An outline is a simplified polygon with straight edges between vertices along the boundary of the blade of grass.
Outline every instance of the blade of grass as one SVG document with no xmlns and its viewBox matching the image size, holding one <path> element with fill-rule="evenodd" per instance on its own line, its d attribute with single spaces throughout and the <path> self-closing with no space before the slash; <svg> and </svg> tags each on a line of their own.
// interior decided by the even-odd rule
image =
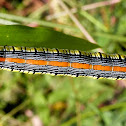
<svg viewBox="0 0 126 126">
<path fill-rule="evenodd" d="M 106 26 L 105 26 L 97 20 L 91 15 L 85 11 L 80 11 L 80 14 L 85 17 L 96 26 L 105 32 L 109 31 L 108 30 Z"/>
<path fill-rule="evenodd" d="M 3 19 L 0 19 L 0 24 L 7 25 L 15 25 L 20 24 L 15 22 L 14 22 Z"/>
<path fill-rule="evenodd" d="M 120 35 L 116 35 L 103 33 L 96 32 L 91 35 L 96 36 L 110 39 L 113 40 L 117 40 L 115 42 L 119 41 L 120 42 L 126 42 L 126 37 L 124 37 Z"/>
<path fill-rule="evenodd" d="M 74 49 L 83 50 L 91 50 L 99 47 L 98 45 L 94 44 L 91 43 L 86 40 L 79 38 L 74 37 L 69 35 L 64 34 L 60 32 L 54 31 L 54 30 L 42 27 L 34 28 L 29 27 L 25 26 L 17 25 L 9 25 L 7 26 L 0 26 L 0 41 L 1 39 L 0 45 L 5 46 L 3 45 L 13 46 L 17 46 L 34 47 L 43 47 L 50 48 L 67 49 L 71 49 L 76 50 Z"/>
<path fill-rule="evenodd" d="M 80 32 L 78 31 L 81 31 L 77 28 L 73 26 L 69 26 L 61 24 L 54 23 L 46 21 L 33 19 L 34 18 L 28 18 L 20 16 L 12 15 L 10 14 L 0 13 L 0 18 L 2 18 L 8 20 L 15 21 L 23 23 L 28 23 L 26 24 L 31 23 L 33 23 L 34 22 L 38 24 L 38 25 L 54 28 L 65 29 L 66 28 L 76 31 Z"/>
</svg>

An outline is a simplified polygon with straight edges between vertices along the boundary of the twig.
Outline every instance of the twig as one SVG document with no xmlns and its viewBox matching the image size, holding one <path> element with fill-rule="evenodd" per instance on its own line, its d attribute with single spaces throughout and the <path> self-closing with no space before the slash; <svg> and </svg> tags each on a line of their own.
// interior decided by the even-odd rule
<svg viewBox="0 0 126 126">
<path fill-rule="evenodd" d="M 69 9 L 62 1 L 63 0 L 57 0 L 57 1 L 61 7 L 65 10 L 73 21 L 78 27 L 87 39 L 91 42 L 95 44 L 96 44 L 95 40 L 93 39 L 87 31 L 80 23 L 77 18 L 73 15 Z"/>
<path fill-rule="evenodd" d="M 82 6 L 81 9 L 84 10 L 88 10 L 95 9 L 96 8 L 105 6 L 115 4 L 121 2 L 121 0 L 111 0 L 109 1 L 104 1 L 91 4 Z M 52 20 L 58 18 L 62 16 L 66 16 L 67 14 L 68 13 L 64 11 L 62 12 L 57 13 L 50 15 L 49 15 L 45 18 L 48 20 Z M 71 13 L 76 13 L 77 12 L 77 8 L 74 8 L 70 9 Z"/>
<path fill-rule="evenodd" d="M 104 1 L 95 3 L 88 5 L 82 7 L 83 10 L 87 10 L 94 9 L 96 8 L 105 6 L 115 4 L 121 2 L 121 0 L 110 0 L 108 1 Z"/>
</svg>

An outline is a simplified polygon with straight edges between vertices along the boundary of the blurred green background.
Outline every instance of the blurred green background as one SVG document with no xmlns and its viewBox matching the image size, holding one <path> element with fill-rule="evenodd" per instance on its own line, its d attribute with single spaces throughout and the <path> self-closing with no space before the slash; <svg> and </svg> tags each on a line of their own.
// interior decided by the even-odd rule
<svg viewBox="0 0 126 126">
<path fill-rule="evenodd" d="M 63 77 L 47 75 L 32 75 L 17 73 L 10 72 L 1 70 L 0 73 L 0 126 L 57 126 L 55 125 L 62 126 L 111 126 L 111 125 L 118 126 L 126 126 L 126 80 L 118 80 L 120 81 L 105 79 L 97 80 L 90 78 L 79 78 Z M 69 9 L 75 8 L 74 9 L 76 12 L 74 14 L 79 23 L 85 27 L 89 33 L 102 48 L 103 51 L 107 53 L 115 53 L 126 54 L 125 47 L 126 49 L 126 4 L 125 0 L 111 0 L 107 1 L 95 0 L 69 0 L 71 1 L 64 0 L 63 2 L 67 5 Z M 32 27 L 39 26 L 43 26 L 50 27 L 58 31 L 61 31 L 67 34 L 82 38 L 86 37 L 79 31 L 77 27 L 68 15 L 63 16 L 65 10 L 58 4 L 57 0 L 0 0 L 0 24 L 20 24 L 27 25 Z M 110 3 L 113 1 L 115 4 Z"/>
</svg>

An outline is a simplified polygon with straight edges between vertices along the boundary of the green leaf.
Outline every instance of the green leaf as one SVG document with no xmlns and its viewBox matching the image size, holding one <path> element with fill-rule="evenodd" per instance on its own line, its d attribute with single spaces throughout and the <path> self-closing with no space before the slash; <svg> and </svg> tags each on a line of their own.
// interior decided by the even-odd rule
<svg viewBox="0 0 126 126">
<path fill-rule="evenodd" d="M 2 46 L 6 45 L 11 46 L 17 46 L 34 47 L 41 47 L 50 48 L 67 49 L 72 49 L 85 50 L 85 51 L 94 49 L 99 47 L 98 45 L 94 44 L 91 43 L 86 40 L 79 38 L 64 34 L 60 32 L 55 31 L 51 29 L 42 27 L 34 28 L 29 27 L 25 26 L 17 25 L 1 25 L 0 28 L 0 45 Z"/>
</svg>

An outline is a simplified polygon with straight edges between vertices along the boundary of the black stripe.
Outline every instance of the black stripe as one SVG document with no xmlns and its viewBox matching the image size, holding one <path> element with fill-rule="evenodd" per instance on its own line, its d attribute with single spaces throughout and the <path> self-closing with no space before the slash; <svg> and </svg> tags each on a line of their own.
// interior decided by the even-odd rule
<svg viewBox="0 0 126 126">
<path fill-rule="evenodd" d="M 16 53 L 15 52 L 15 50 L 14 46 L 12 46 L 13 50 L 12 54 Z"/>
<path fill-rule="evenodd" d="M 120 54 L 118 54 L 120 62 L 121 61 L 122 63 L 122 59 L 120 55 Z"/>
<path fill-rule="evenodd" d="M 79 55 L 81 59 L 82 56 L 81 51 L 79 51 Z"/>
<path fill-rule="evenodd" d="M 101 52 L 99 52 L 101 61 L 103 60 L 103 58 Z"/>
<path fill-rule="evenodd" d="M 37 50 L 38 49 L 34 48 L 35 50 L 35 54 L 37 54 Z"/>
<path fill-rule="evenodd" d="M 59 57 L 59 50 L 56 48 L 58 55 Z"/>
</svg>

